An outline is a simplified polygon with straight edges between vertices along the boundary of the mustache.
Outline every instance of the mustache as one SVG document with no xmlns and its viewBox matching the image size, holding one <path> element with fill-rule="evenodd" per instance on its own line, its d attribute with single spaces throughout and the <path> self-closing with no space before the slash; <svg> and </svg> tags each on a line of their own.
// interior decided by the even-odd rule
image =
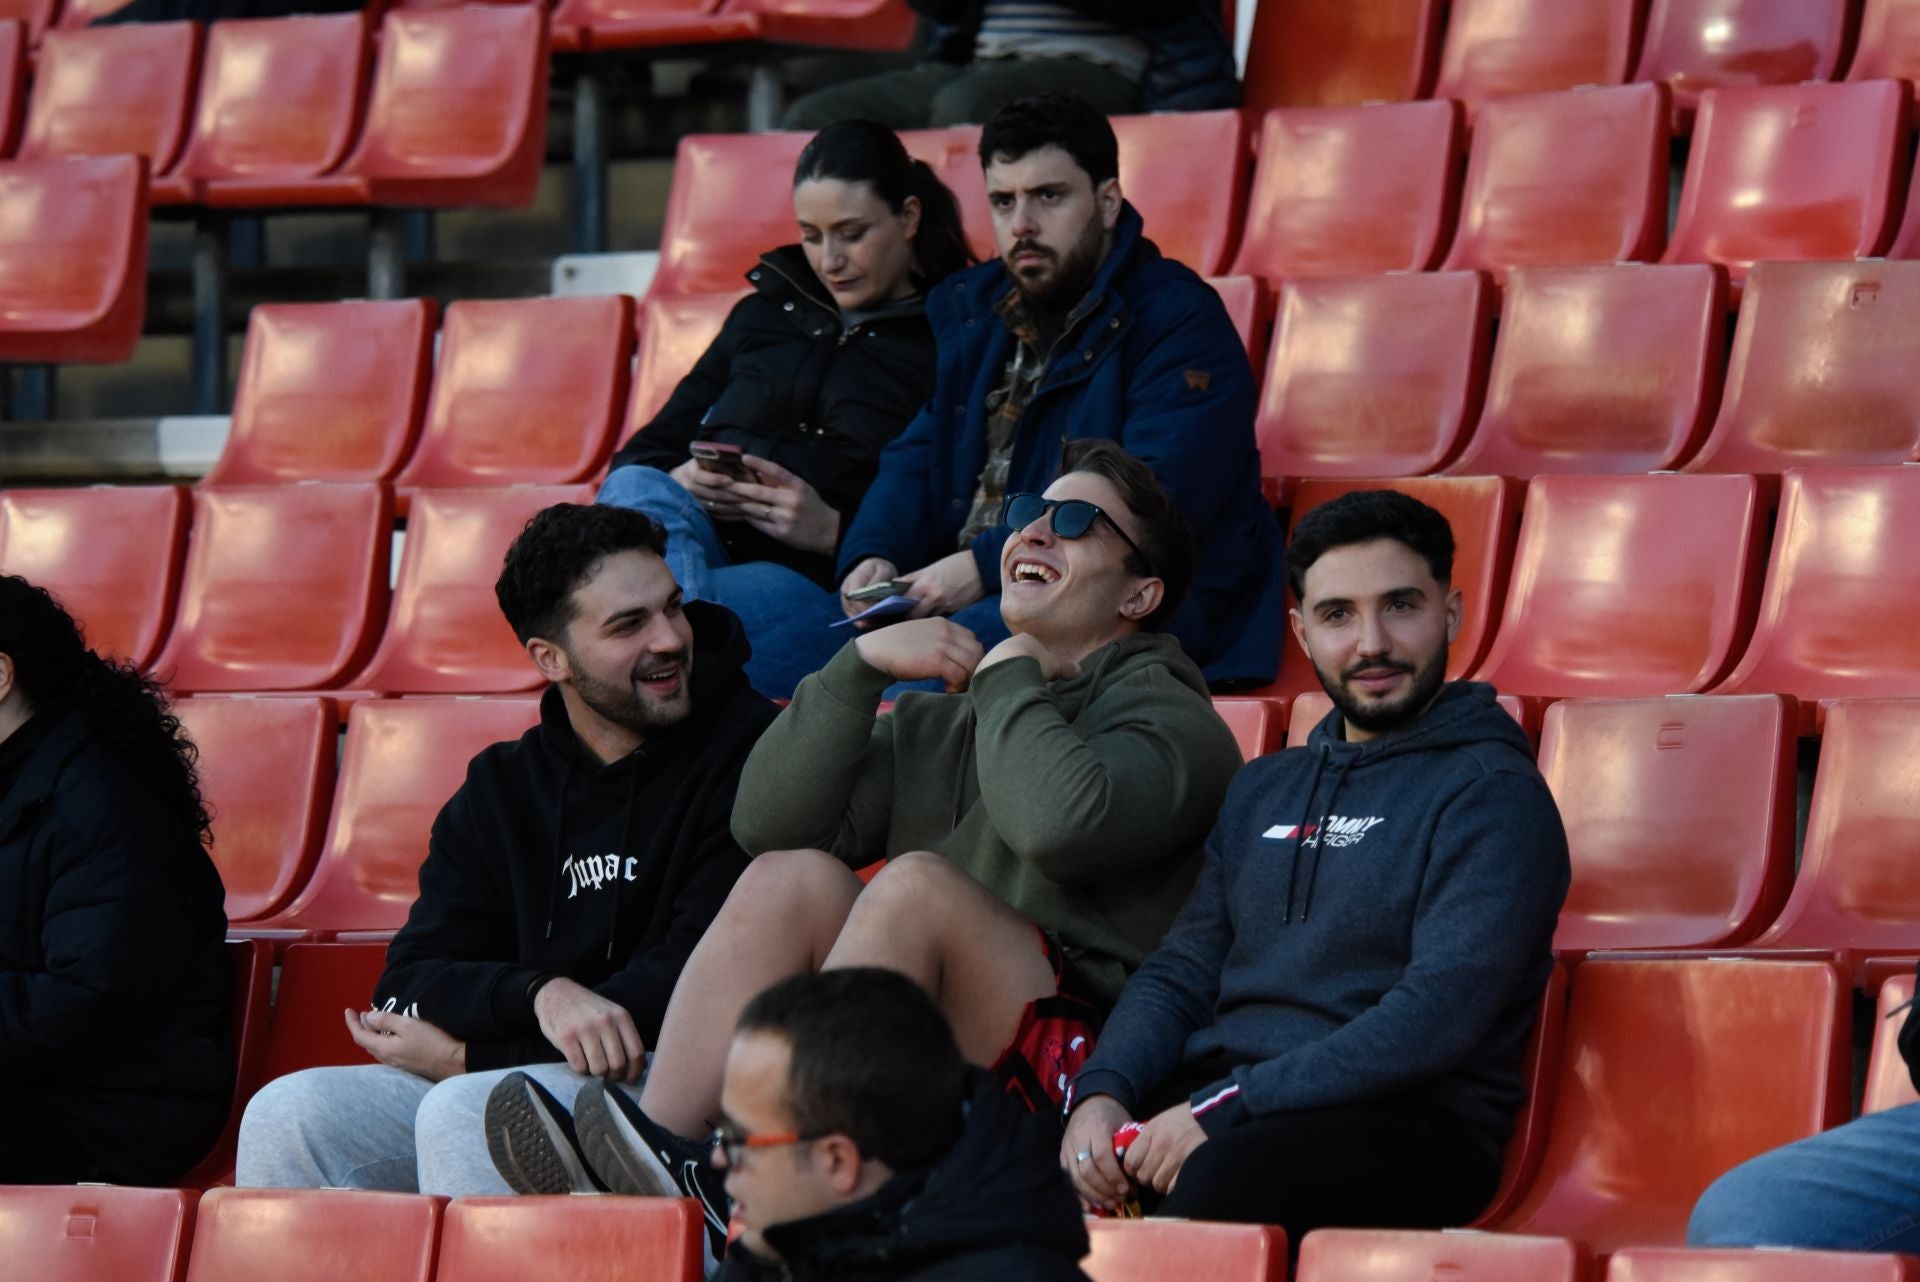
<svg viewBox="0 0 1920 1282">
<path fill-rule="evenodd" d="M 1351 680 L 1357 678 L 1362 672 L 1393 672 L 1409 674 L 1415 672 L 1415 664 L 1396 661 L 1371 661 L 1354 665 L 1344 670 L 1342 674 L 1343 680 Z"/>
<path fill-rule="evenodd" d="M 656 656 L 644 664 L 637 664 L 630 672 L 631 680 L 640 680 L 656 675 L 672 668 L 685 666 L 686 650 L 678 650 L 667 654 Z"/>
<path fill-rule="evenodd" d="M 1036 242 L 1029 240 L 1020 240 L 1013 245 L 1005 256 L 1010 259 L 1024 253 L 1034 253 L 1050 258 L 1057 258 L 1057 254 L 1052 250 Z"/>
</svg>

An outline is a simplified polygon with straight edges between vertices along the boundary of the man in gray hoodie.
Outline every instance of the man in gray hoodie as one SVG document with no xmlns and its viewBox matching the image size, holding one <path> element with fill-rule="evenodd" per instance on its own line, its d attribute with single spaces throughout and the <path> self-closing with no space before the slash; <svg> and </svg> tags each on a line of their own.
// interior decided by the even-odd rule
<svg viewBox="0 0 1920 1282">
<path fill-rule="evenodd" d="M 1335 708 L 1313 731 L 1306 748 L 1256 760 L 1239 774 L 1208 842 L 1199 883 L 1168 936 L 1129 981 L 1071 1095 L 1062 1160 L 1089 1206 L 1113 1208 L 1136 1191 L 1161 1215 L 1283 1224 L 1294 1244 L 1310 1229 L 1337 1224 L 1437 1228 L 1469 1221 L 1494 1193 L 1513 1114 L 1522 1101 L 1521 1058 L 1551 966 L 1550 941 L 1570 877 L 1564 827 L 1525 738 L 1486 685 L 1444 681 L 1448 646 L 1458 626 L 1461 594 L 1450 586 L 1453 537 L 1441 514 L 1402 493 L 1349 493 L 1302 519 L 1289 552 L 1293 626 Z M 1115 1131 L 1138 1117 L 1145 1124 L 1117 1160 Z"/>
</svg>

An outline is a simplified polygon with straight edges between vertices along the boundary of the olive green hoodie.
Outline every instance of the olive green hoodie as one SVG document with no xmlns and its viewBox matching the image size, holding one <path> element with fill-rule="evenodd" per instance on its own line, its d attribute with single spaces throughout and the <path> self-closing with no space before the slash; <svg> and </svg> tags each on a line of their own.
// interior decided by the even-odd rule
<svg viewBox="0 0 1920 1282">
<path fill-rule="evenodd" d="M 1088 654 L 1076 677 L 1046 684 L 1037 661 L 1019 656 L 979 673 L 963 695 L 906 693 L 888 716 L 875 715 L 891 676 L 871 666 L 850 643 L 822 670 L 806 678 L 747 759 L 732 815 L 735 838 L 751 856 L 775 849 L 819 847 L 854 867 L 919 849 L 943 855 L 1061 942 L 1070 990 L 1109 1007 L 1125 980 L 1163 937 L 1196 879 L 1204 842 L 1242 760 L 1233 736 L 1212 708 L 1201 671 L 1169 637 L 1136 633 Z"/>
</svg>

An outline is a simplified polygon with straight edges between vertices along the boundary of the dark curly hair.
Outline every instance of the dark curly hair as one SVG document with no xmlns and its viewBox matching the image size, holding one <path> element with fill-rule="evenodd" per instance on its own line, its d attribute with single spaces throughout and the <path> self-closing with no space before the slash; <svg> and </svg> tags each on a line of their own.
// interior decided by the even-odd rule
<svg viewBox="0 0 1920 1282">
<path fill-rule="evenodd" d="M 1118 176 L 1118 148 L 1115 134 L 1105 115 L 1081 98 L 1062 92 L 1015 100 L 1000 108 L 984 126 L 977 150 L 983 168 L 998 162 L 1013 163 L 1046 146 L 1055 146 L 1066 152 L 1089 177 L 1094 188 Z"/>
<path fill-rule="evenodd" d="M 550 506 L 533 515 L 509 549 L 494 589 L 504 617 L 522 643 L 536 637 L 559 643 L 574 614 L 573 592 L 588 581 L 604 558 L 622 552 L 643 549 L 664 557 L 667 535 L 663 527 L 642 512 L 612 505 L 563 503 Z"/>
<path fill-rule="evenodd" d="M 18 576 L 0 576 L 0 652 L 12 658 L 16 686 L 34 715 L 59 714 L 78 708 L 86 712 L 100 735 L 158 789 L 166 806 L 207 846 L 212 843 L 211 816 L 202 795 L 197 767 L 198 751 L 172 710 L 162 687 L 131 664 L 103 658 L 87 647 L 81 627 L 48 591 Z"/>
<path fill-rule="evenodd" d="M 1328 551 L 1383 539 L 1401 542 L 1424 560 L 1437 583 L 1449 584 L 1456 546 L 1449 522 L 1438 510 L 1398 490 L 1355 490 L 1314 507 L 1300 519 L 1292 534 L 1287 553 L 1286 574 L 1295 599 L 1304 602 L 1304 579 L 1311 566 Z"/>
</svg>

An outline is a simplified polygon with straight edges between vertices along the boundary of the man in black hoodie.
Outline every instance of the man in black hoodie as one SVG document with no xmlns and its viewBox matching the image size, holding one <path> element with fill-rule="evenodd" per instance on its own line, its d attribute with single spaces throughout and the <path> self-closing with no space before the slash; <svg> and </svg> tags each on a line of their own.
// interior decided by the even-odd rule
<svg viewBox="0 0 1920 1282">
<path fill-rule="evenodd" d="M 1336 708 L 1313 730 L 1307 748 L 1256 760 L 1238 775 L 1207 847 L 1199 883 L 1165 940 L 1130 980 L 1072 1093 L 1061 1160 L 1090 1206 L 1114 1206 L 1136 1189 L 1164 1215 L 1283 1224 L 1292 1240 L 1327 1225 L 1438 1227 L 1469 1222 L 1494 1193 L 1513 1114 L 1522 1101 L 1521 1058 L 1551 966 L 1550 941 L 1570 877 L 1564 830 L 1526 739 L 1485 685 L 1444 681 L 1448 646 L 1458 626 L 1461 594 L 1450 586 L 1453 537 L 1443 516 L 1404 494 L 1355 492 L 1317 508 L 1299 523 L 1289 554 L 1294 628 Z M 1148 1120 L 1118 1161 L 1114 1134 L 1136 1117 Z"/>
<path fill-rule="evenodd" d="M 530 1143 L 526 1127 L 564 1129 L 573 1094 L 592 1077 L 625 1087 L 638 1081 L 681 966 L 746 865 L 728 825 L 741 765 L 776 709 L 750 689 L 741 669 L 749 651 L 736 619 L 722 607 L 685 603 L 662 557 L 665 533 L 646 515 L 622 508 L 559 504 L 536 515 L 511 548 L 496 588 L 502 610 L 550 687 L 542 698 L 540 724 L 517 741 L 487 748 L 436 820 L 410 919 L 394 939 L 370 1012 L 346 1012 L 350 1034 L 380 1064 L 310 1070 L 271 1082 L 249 1105 L 240 1134 L 239 1185 L 364 1187 L 458 1195 L 569 1187 L 583 1171 L 551 1165 L 572 1144 Z M 520 1154 L 538 1148 L 541 1168 L 520 1171 Z"/>
</svg>

